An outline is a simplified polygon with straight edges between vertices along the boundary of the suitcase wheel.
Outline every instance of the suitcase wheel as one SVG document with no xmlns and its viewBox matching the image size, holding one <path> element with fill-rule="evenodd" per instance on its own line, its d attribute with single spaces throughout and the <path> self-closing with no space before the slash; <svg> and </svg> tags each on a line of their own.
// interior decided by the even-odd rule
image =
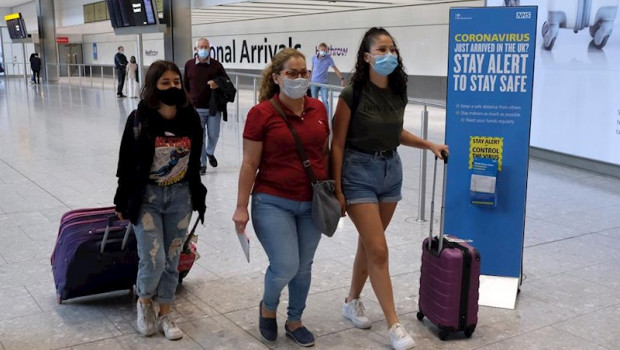
<svg viewBox="0 0 620 350">
<path fill-rule="evenodd" d="M 543 44 L 544 48 L 550 51 L 553 47 L 559 31 L 559 25 L 551 25 L 547 22 L 545 21 L 542 27 L 542 35 L 544 39 Z"/>
<path fill-rule="evenodd" d="M 446 330 L 440 330 L 438 335 L 440 340 L 442 340 L 443 341 L 447 339 L 450 333 L 450 331 Z"/>
<path fill-rule="evenodd" d="M 594 38 L 596 32 L 599 28 L 599 26 L 600 25 L 596 24 L 589 27 L 589 32 L 592 38 Z"/>
<path fill-rule="evenodd" d="M 472 325 L 468 327 L 464 330 L 464 335 L 468 338 L 470 338 L 473 334 L 475 330 L 476 326 L 477 325 Z"/>
<path fill-rule="evenodd" d="M 602 49 L 606 44 L 611 34 L 613 29 L 613 25 L 611 21 L 602 21 L 597 23 L 589 28 L 590 34 L 592 37 L 592 44 L 598 49 Z"/>
<path fill-rule="evenodd" d="M 604 38 L 601 42 L 601 43 L 597 45 L 594 39 L 593 41 L 592 41 L 594 45 L 597 49 L 602 49 L 606 44 L 609 38 L 609 35 L 608 35 L 604 37 Z"/>
<path fill-rule="evenodd" d="M 425 316 L 421 311 L 418 311 L 416 315 L 418 320 L 421 321 L 422 321 Z"/>
</svg>

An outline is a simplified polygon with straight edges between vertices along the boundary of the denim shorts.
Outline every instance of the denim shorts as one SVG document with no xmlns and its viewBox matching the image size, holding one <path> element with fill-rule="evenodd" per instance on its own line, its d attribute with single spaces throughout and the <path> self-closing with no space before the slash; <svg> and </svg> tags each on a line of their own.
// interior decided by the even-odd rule
<svg viewBox="0 0 620 350">
<path fill-rule="evenodd" d="M 345 149 L 342 171 L 342 189 L 348 205 L 366 203 L 382 203 L 398 202 L 402 197 L 401 193 L 403 173 L 401 159 L 395 150 L 391 155 L 385 156 L 368 154 L 349 149 Z"/>
</svg>

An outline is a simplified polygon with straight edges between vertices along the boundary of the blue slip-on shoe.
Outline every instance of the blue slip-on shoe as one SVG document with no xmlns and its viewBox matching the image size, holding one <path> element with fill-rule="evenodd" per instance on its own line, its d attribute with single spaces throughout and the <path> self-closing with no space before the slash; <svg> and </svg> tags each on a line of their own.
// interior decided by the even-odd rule
<svg viewBox="0 0 620 350">
<path fill-rule="evenodd" d="M 315 340 L 314 336 L 307 328 L 303 326 L 298 328 L 293 331 L 290 330 L 286 324 L 285 325 L 286 335 L 290 337 L 296 343 L 301 346 L 305 347 L 309 347 L 314 346 Z"/>
<path fill-rule="evenodd" d="M 276 318 L 267 318 L 262 316 L 262 310 L 263 300 L 259 304 L 259 330 L 261 335 L 265 340 L 270 341 L 275 341 L 278 333 L 277 328 L 277 323 Z"/>
</svg>

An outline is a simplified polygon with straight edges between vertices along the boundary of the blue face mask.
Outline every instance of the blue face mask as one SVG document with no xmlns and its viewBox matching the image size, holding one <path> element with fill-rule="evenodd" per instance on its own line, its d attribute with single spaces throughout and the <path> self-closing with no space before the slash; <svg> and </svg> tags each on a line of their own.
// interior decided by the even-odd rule
<svg viewBox="0 0 620 350">
<path fill-rule="evenodd" d="M 319 53 L 320 56 L 325 56 L 326 52 L 324 50 L 320 50 Z"/>
<path fill-rule="evenodd" d="M 372 66 L 376 73 L 382 76 L 387 76 L 392 73 L 398 64 L 397 56 L 390 54 L 392 53 L 388 53 L 384 55 L 377 55 L 372 57 L 375 59 L 375 64 Z"/>
<path fill-rule="evenodd" d="M 205 49 L 199 49 L 198 51 L 198 55 L 201 59 L 205 59 L 208 58 L 209 54 L 209 50 Z"/>
</svg>

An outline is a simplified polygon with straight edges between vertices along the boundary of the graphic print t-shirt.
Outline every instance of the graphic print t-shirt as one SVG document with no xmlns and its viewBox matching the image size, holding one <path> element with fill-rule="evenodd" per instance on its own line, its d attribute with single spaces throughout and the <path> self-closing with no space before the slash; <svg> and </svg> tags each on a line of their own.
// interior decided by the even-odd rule
<svg viewBox="0 0 620 350">
<path fill-rule="evenodd" d="M 155 142 L 155 153 L 149 177 L 150 181 L 160 186 L 168 186 L 179 182 L 183 180 L 187 171 L 189 161 L 191 145 L 191 140 L 187 137 L 178 137 L 169 132 L 165 132 L 165 135 L 156 137 Z"/>
</svg>

